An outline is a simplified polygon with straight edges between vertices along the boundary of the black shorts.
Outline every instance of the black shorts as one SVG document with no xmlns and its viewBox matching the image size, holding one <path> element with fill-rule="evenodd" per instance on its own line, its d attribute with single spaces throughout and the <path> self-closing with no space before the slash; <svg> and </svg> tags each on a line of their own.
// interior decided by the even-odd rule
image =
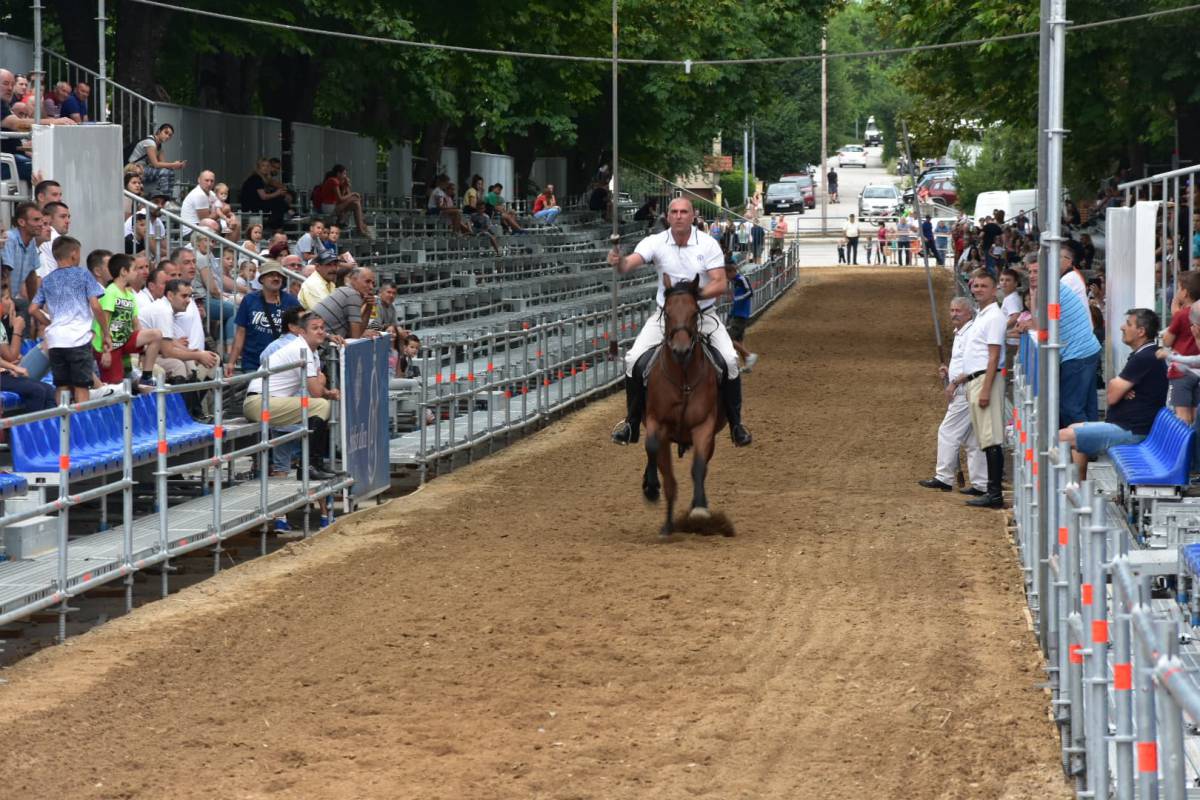
<svg viewBox="0 0 1200 800">
<path fill-rule="evenodd" d="M 739 343 L 743 341 L 747 320 L 741 317 L 729 317 L 727 323 L 726 327 L 731 339 Z"/>
<path fill-rule="evenodd" d="M 65 348 L 49 348 L 48 358 L 55 387 L 77 387 L 90 389 L 93 385 L 96 363 L 91 342 L 77 347 Z"/>
</svg>

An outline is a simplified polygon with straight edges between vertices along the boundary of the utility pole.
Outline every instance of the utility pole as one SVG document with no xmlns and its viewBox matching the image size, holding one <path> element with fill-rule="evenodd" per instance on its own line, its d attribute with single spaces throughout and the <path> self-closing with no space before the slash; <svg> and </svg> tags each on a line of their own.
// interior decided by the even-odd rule
<svg viewBox="0 0 1200 800">
<path fill-rule="evenodd" d="M 756 128 L 753 120 L 751 123 L 751 150 L 750 171 L 751 169 L 751 174 L 755 179 L 755 185 L 756 183 L 757 174 L 756 159 Z M 1176 148 L 1176 152 L 1178 152 L 1178 145 Z M 1176 132 L 1179 126 L 1176 125 Z"/>
<path fill-rule="evenodd" d="M 823 234 L 827 231 L 828 193 L 829 189 L 827 179 L 828 174 L 827 157 L 827 74 L 826 39 L 823 31 L 821 42 L 821 142 L 820 165 L 821 174 L 819 177 L 819 181 L 824 190 L 820 193 L 821 211 L 821 233 Z"/>
<path fill-rule="evenodd" d="M 750 170 L 749 149 L 749 128 L 744 125 L 743 130 L 743 204 L 744 210 L 749 207 L 749 174 Z"/>
<path fill-rule="evenodd" d="M 106 95 L 107 66 L 106 61 L 106 25 L 105 0 L 98 0 L 97 32 L 98 36 L 98 72 L 97 85 L 95 90 L 96 118 L 101 123 L 108 122 Z"/>
<path fill-rule="evenodd" d="M 33 54 L 33 90 L 35 99 L 34 106 L 34 124 L 41 124 L 42 117 L 44 80 L 43 69 L 42 22 L 42 7 L 41 0 L 33 0 L 34 33 Z"/>
<path fill-rule="evenodd" d="M 619 190 L 618 127 L 618 19 L 617 0 L 612 0 L 611 22 L 612 34 L 612 58 L 611 71 L 612 103 L 612 192 L 610 200 L 611 204 L 612 232 L 610 239 L 612 246 L 620 250 Z M 619 352 L 619 284 L 620 276 L 615 269 L 612 274 L 610 335 L 609 348 L 610 356 L 615 359 Z"/>
</svg>

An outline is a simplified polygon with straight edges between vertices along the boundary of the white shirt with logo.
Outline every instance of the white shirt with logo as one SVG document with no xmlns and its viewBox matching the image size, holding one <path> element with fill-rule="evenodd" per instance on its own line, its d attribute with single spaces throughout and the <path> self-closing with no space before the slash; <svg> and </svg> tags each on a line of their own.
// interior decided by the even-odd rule
<svg viewBox="0 0 1200 800">
<path fill-rule="evenodd" d="M 661 308 L 665 301 L 665 290 L 661 278 L 663 274 L 669 275 L 673 284 L 691 281 L 699 275 L 701 291 L 709 282 L 708 270 L 724 268 L 724 255 L 717 240 L 692 228 L 689 232 L 687 244 L 681 247 L 675 241 L 673 233 L 669 230 L 644 238 L 636 247 L 634 252 L 643 258 L 645 262 L 655 266 L 659 276 L 656 302 Z M 710 298 L 701 300 L 700 307 L 706 309 L 714 305 L 717 300 Z"/>
</svg>

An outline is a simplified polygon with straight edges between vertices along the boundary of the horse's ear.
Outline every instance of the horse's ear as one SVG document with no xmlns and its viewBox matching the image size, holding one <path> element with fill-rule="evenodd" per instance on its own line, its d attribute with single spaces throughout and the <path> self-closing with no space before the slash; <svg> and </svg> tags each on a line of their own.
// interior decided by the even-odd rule
<svg viewBox="0 0 1200 800">
<path fill-rule="evenodd" d="M 672 284 L 670 276 L 664 272 L 663 276 L 663 280 L 664 288 L 668 290 L 672 287 Z"/>
<path fill-rule="evenodd" d="M 691 282 L 691 290 L 693 293 L 698 295 L 700 291 L 700 276 L 697 274 Z"/>
</svg>

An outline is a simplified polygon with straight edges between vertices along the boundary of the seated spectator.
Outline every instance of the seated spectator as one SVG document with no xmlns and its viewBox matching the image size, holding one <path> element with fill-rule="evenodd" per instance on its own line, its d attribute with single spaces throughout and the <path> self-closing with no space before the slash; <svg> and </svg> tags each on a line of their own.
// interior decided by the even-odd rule
<svg viewBox="0 0 1200 800">
<path fill-rule="evenodd" d="M 32 117 L 20 117 L 15 114 L 12 107 L 15 77 L 11 71 L 0 68 L 0 129 L 9 132 L 22 132 L 27 133 L 32 131 L 34 121 Z M 13 138 L 0 139 L 0 152 L 13 155 L 17 166 L 18 177 L 22 180 L 32 181 L 32 162 L 29 156 L 20 152 L 20 140 Z M 57 118 L 57 114 L 52 117 L 44 117 L 41 124 L 76 124 L 69 118 Z M 6 172 L 2 177 L 11 178 Z"/>
<path fill-rule="evenodd" d="M 145 236 L 149 252 L 155 255 L 157 261 L 168 260 L 168 249 L 167 228 L 162 216 L 162 209 L 169 199 L 165 195 L 159 194 L 152 197 L 153 205 L 139 207 L 144 210 L 148 209 L 148 219 Z M 134 219 L 132 214 L 125 219 L 123 233 L 127 237 L 134 233 Z"/>
<path fill-rule="evenodd" d="M 165 145 L 173 137 L 174 129 L 172 125 L 165 123 L 158 127 L 154 135 L 136 143 L 127 157 L 127 164 L 142 165 L 144 181 L 152 193 L 160 193 L 168 197 L 173 197 L 176 180 L 176 172 L 185 168 L 187 164 L 185 160 L 168 161 L 163 157 Z"/>
<path fill-rule="evenodd" d="M 243 372 L 253 372 L 259 368 L 261 354 L 270 343 L 279 338 L 286 329 L 282 322 L 284 311 L 300 306 L 296 298 L 282 292 L 285 276 L 279 263 L 267 261 L 258 272 L 262 290 L 247 295 L 239 307 L 235 319 L 236 331 L 225 368 L 225 376 L 232 376 L 235 364 L 240 360 L 240 367 Z"/>
<path fill-rule="evenodd" d="M 9 277 L 11 293 L 17 304 L 18 313 L 25 313 L 30 299 L 36 291 L 38 279 L 36 273 L 40 265 L 37 237 L 41 234 L 44 225 L 43 214 L 34 203 L 23 202 L 16 205 L 13 214 L 13 227 L 8 233 L 0 259 L 0 263 L 12 270 Z"/>
<path fill-rule="evenodd" d="M 106 321 L 99 302 L 105 291 L 80 265 L 81 244 L 69 235 L 56 239 L 53 250 L 57 265 L 38 289 L 30 307 L 30 314 L 46 327 L 45 337 L 48 348 L 49 361 L 56 388 L 61 391 L 69 391 L 74 402 L 79 403 L 89 399 L 95 376 L 92 340 L 93 324 Z M 111 351 L 112 343 L 106 326 L 101 326 L 101 346 Z"/>
<path fill-rule="evenodd" d="M 296 251 L 305 263 L 313 261 L 317 255 L 326 249 L 322 240 L 325 234 L 325 222 L 318 218 L 314 218 L 310 223 L 308 232 L 301 236 L 296 245 Z"/>
<path fill-rule="evenodd" d="M 470 226 L 463 220 L 461 211 L 456 207 L 448 191 L 451 185 L 449 178 L 444 174 L 439 174 L 435 180 L 435 187 L 429 194 L 427 205 L 427 216 L 439 216 L 446 219 L 452 230 L 459 233 L 470 234 L 471 230 Z"/>
<path fill-rule="evenodd" d="M 502 227 L 509 232 L 516 234 L 523 233 L 523 229 L 519 224 L 516 216 L 505 203 L 503 197 L 503 186 L 500 182 L 492 185 L 484 196 L 484 202 L 490 214 L 498 215 Z"/>
<path fill-rule="evenodd" d="M 191 302 L 190 287 L 185 292 L 180 289 L 185 283 L 179 279 L 180 272 L 178 266 L 169 261 L 163 261 L 150 275 L 145 287 L 136 294 L 139 322 L 144 329 L 158 331 L 160 335 L 159 356 L 156 363 L 165 373 L 169 382 L 185 382 L 191 378 L 192 372 L 191 364 L 196 363 L 210 368 L 217 363 L 217 354 L 204 350 L 202 340 L 199 349 L 192 349 L 187 337 L 178 337 L 176 322 L 176 314 L 185 314 Z M 168 287 L 176 281 L 176 292 L 168 296 Z"/>
<path fill-rule="evenodd" d="M 420 377 L 421 373 L 416 361 L 420 348 L 420 339 L 416 334 L 409 333 L 402 337 L 403 343 L 396 373 L 398 377 L 411 379 Z"/>
<path fill-rule="evenodd" d="M 14 80 L 13 103 L 19 102 L 26 103 L 31 96 L 31 84 L 27 76 L 23 74 L 16 74 Z"/>
<path fill-rule="evenodd" d="M 47 274 L 55 268 L 56 262 L 52 254 L 52 244 L 59 236 L 68 234 L 71 218 L 70 211 L 66 204 L 61 202 L 50 202 L 43 207 L 43 215 L 44 223 L 48 222 L 50 229 L 49 241 L 39 244 L 39 266 L 36 272 L 40 279 L 44 279 Z"/>
<path fill-rule="evenodd" d="M 299 363 L 299 367 L 271 375 L 268 383 L 270 418 L 272 426 L 298 425 L 302 420 L 301 390 L 302 382 L 306 383 L 309 397 L 308 412 L 310 465 L 309 478 L 321 481 L 335 477 L 325 463 L 328 453 L 328 421 L 331 415 L 331 402 L 341 397 L 337 390 L 329 389 L 320 368 L 319 349 L 327 337 L 324 320 L 316 314 L 309 313 L 300 316 L 297 338 L 284 345 L 268 356 L 268 364 L 282 364 Z M 248 419 L 259 422 L 262 418 L 263 379 L 255 378 L 249 382 L 242 410 Z"/>
<path fill-rule="evenodd" d="M 1122 340 L 1132 351 L 1120 374 L 1109 381 L 1106 392 L 1107 406 L 1106 421 L 1077 423 L 1060 430 L 1059 440 L 1070 444 L 1073 450 L 1072 457 L 1078 468 L 1080 480 L 1085 479 L 1088 460 L 1105 452 L 1112 446 L 1138 443 L 1148 435 L 1158 411 L 1163 408 L 1167 400 L 1168 384 L 1166 367 L 1156 356 L 1154 345 L 1159 329 L 1159 321 L 1156 313 L 1148 309 L 1131 309 L 1126 314 L 1126 319 L 1121 328 Z"/>
<path fill-rule="evenodd" d="M 131 256 L 117 253 L 109 261 L 109 269 L 113 279 L 98 302 L 105 314 L 104 319 L 94 325 L 93 345 L 101 382 L 108 384 L 120 384 L 124 381 L 126 356 L 142 354 L 140 384 L 153 388 L 152 375 L 162 335 L 158 330 L 142 329 L 137 311 L 136 295 L 131 285 L 134 273 L 134 262 Z"/>
<path fill-rule="evenodd" d="M 350 213 L 354 219 L 358 234 L 370 238 L 374 238 L 373 232 L 365 224 L 362 198 L 360 194 L 351 190 L 347 169 L 344 165 L 335 164 L 325 177 L 322 183 L 314 192 L 314 205 L 322 215 L 340 220 L 345 214 Z"/>
<path fill-rule="evenodd" d="M 291 207 L 287 189 L 281 184 L 272 182 L 272 175 L 271 159 L 263 157 L 258 159 L 255 171 L 243 182 L 240 192 L 239 200 L 241 211 L 252 213 L 264 213 L 268 215 L 266 222 L 267 226 L 274 229 L 281 227 Z"/>
<path fill-rule="evenodd" d="M 1176 293 L 1171 305 L 1172 313 L 1171 323 L 1161 337 L 1165 351 L 1176 357 L 1196 356 L 1200 351 L 1192 334 L 1190 307 L 1200 299 L 1200 273 L 1193 271 L 1180 272 Z M 1200 400 L 1200 379 L 1190 370 L 1183 369 L 1176 363 L 1170 363 L 1168 371 L 1170 390 L 1169 403 L 1178 417 L 1189 425 L 1194 424 L 1196 407 Z"/>
<path fill-rule="evenodd" d="M 356 339 L 364 336 L 371 337 L 380 335 L 378 330 L 368 330 L 368 323 L 374 313 L 376 279 L 373 271 L 363 267 L 355 267 L 346 275 L 346 285 L 337 288 L 317 304 L 313 312 L 324 320 L 330 336 L 346 339 Z"/>
<path fill-rule="evenodd" d="M 197 185 L 191 189 L 185 197 L 180 210 L 180 216 L 185 222 L 197 227 L 204 222 L 210 223 L 209 227 L 216 232 L 221 232 L 221 225 L 222 219 L 219 213 L 220 202 L 214 191 L 215 183 L 215 174 L 209 170 L 204 170 L 199 174 Z"/>
<path fill-rule="evenodd" d="M 21 351 L 26 319 L 17 314 L 10 297 L 0 301 L 0 391 L 13 392 L 20 397 L 23 410 L 29 412 L 46 409 L 55 405 L 55 393 L 53 387 L 40 380 L 31 379 L 28 368 L 20 364 L 22 357 Z"/>
<path fill-rule="evenodd" d="M 536 198 L 532 212 L 535 219 L 550 225 L 554 224 L 561 211 L 554 193 L 554 184 L 547 184 Z"/>
<path fill-rule="evenodd" d="M 186 278 L 189 271 L 189 262 L 194 265 L 193 298 L 198 303 L 202 303 L 208 322 L 221 332 L 213 336 L 222 336 L 227 348 L 235 333 L 234 317 L 236 310 L 233 303 L 226 298 L 226 292 L 233 291 L 232 279 L 227 280 L 220 270 L 220 262 L 213 256 L 209 237 L 198 232 L 191 235 L 189 247 L 172 254 L 172 260 L 179 264 Z"/>
<path fill-rule="evenodd" d="M 484 204 L 481 202 L 478 206 L 470 211 L 468 216 L 472 229 L 476 234 L 486 236 L 495 254 L 499 256 L 500 252 L 495 234 L 493 233 L 491 219 L 484 209 Z"/>
<path fill-rule="evenodd" d="M 90 85 L 80 80 L 63 101 L 58 116 L 70 118 L 76 123 L 85 123 L 90 120 L 88 110 L 88 101 L 90 94 Z"/>
<path fill-rule="evenodd" d="M 266 252 L 266 246 L 264 240 L 264 229 L 262 223 L 254 223 L 248 227 L 246 240 L 242 242 L 242 246 L 249 251 L 260 254 Z"/>
<path fill-rule="evenodd" d="M 334 279 L 338 270 L 338 259 L 331 253 L 324 251 L 317 258 L 313 273 L 306 278 L 301 286 L 298 299 L 301 305 L 307 310 L 314 310 L 317 305 L 337 288 Z"/>
<path fill-rule="evenodd" d="M 67 118 L 62 112 L 62 107 L 71 93 L 71 85 L 65 81 L 60 81 L 48 90 L 43 101 L 43 118 Z"/>
<path fill-rule="evenodd" d="M 394 337 L 408 333 L 399 324 L 395 301 L 398 293 L 396 285 L 389 280 L 380 285 L 378 301 L 374 307 L 368 323 L 368 328 L 389 336 Z"/>
<path fill-rule="evenodd" d="M 588 197 L 588 208 L 593 211 L 601 212 L 605 221 L 611 221 L 610 210 L 611 212 L 611 193 L 608 187 L 607 181 L 597 181 L 593 185 Z"/>
<path fill-rule="evenodd" d="M 258 270 L 256 262 L 250 259 L 246 259 L 239 263 L 237 277 L 235 281 L 239 294 L 244 296 L 261 289 L 261 283 L 257 280 Z"/>
</svg>

